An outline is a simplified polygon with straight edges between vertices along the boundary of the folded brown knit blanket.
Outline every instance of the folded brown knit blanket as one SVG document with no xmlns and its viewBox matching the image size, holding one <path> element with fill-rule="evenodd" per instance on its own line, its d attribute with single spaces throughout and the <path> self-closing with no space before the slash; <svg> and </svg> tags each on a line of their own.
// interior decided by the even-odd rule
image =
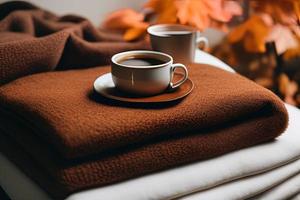
<svg viewBox="0 0 300 200">
<path fill-rule="evenodd" d="M 235 150 L 270 140 L 282 133 L 287 124 L 287 113 L 283 104 L 273 93 L 238 75 L 205 65 L 195 64 L 189 67 L 190 77 L 194 82 L 195 86 L 194 91 L 183 100 L 169 104 L 129 104 L 109 100 L 94 93 L 92 88 L 93 82 L 98 76 L 111 70 L 107 67 L 42 73 L 22 78 L 0 87 L 0 124 L 2 145 L 2 151 L 9 155 L 20 151 L 21 154 L 11 156 L 13 160 L 55 197 L 62 197 L 72 192 L 90 187 L 100 186 L 187 163 L 220 155 Z M 25 153 L 28 158 L 24 159 Z"/>
<path fill-rule="evenodd" d="M 68 15 L 59 17 L 47 11 L 38 8 L 28 3 L 22 2 L 9 2 L 0 5 L 0 67 L 0 85 L 6 83 L 19 77 L 39 72 L 50 71 L 56 69 L 63 69 L 81 67 L 87 67 L 103 65 L 109 63 L 111 55 L 125 50 L 134 49 L 142 49 L 149 48 L 149 45 L 143 41 L 139 41 L 130 43 L 123 41 L 121 35 L 97 29 L 87 20 L 81 17 L 73 15 Z"/>
</svg>

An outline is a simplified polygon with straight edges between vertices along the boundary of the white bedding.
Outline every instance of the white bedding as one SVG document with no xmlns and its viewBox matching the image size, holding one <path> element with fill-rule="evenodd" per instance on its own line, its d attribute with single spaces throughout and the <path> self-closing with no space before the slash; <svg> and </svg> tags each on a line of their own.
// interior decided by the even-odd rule
<svg viewBox="0 0 300 200">
<path fill-rule="evenodd" d="M 300 200 L 300 191 L 298 194 L 290 198 L 290 200 Z"/>
<path fill-rule="evenodd" d="M 232 180 L 266 171 L 286 164 L 290 162 L 294 163 L 264 174 L 266 176 L 273 177 L 273 185 L 281 183 L 292 175 L 294 178 L 289 180 L 298 183 L 299 179 L 296 175 L 298 173 L 299 161 L 295 161 L 300 157 L 300 145 L 297 144 L 300 139 L 298 131 L 300 130 L 300 111 L 296 108 L 287 105 L 290 118 L 290 123 L 288 128 L 285 133 L 275 141 L 265 144 L 241 150 L 212 159 L 157 173 L 105 187 L 87 190 L 76 193 L 68 197 L 67 200 L 120 199 L 124 200 L 128 199 L 132 200 L 137 199 L 152 199 L 171 198 L 213 187 L 229 181 L 230 183 L 215 187 L 215 189 L 223 187 L 227 185 L 238 183 Z M 36 199 L 45 200 L 50 198 L 44 191 L 25 175 L 0 152 L 0 184 L 12 199 Z M 232 72 L 234 72 L 230 67 L 214 57 L 198 50 L 196 57 L 196 62 L 211 64 Z M 265 184 L 261 175 L 256 175 L 239 181 L 252 183 L 259 180 L 260 186 L 256 189 L 268 188 L 269 183 Z M 193 195 L 203 195 L 211 190 L 206 189 L 205 193 L 201 192 L 196 193 Z M 281 177 L 269 175 L 278 172 L 280 170 Z M 281 191 L 284 184 L 278 186 L 276 191 Z M 257 194 L 257 190 L 253 190 L 251 194 Z M 248 195 L 248 193 L 240 193 L 240 195 Z M 194 198 L 191 195 L 184 198 Z M 288 170 L 283 170 L 286 166 Z M 291 184 L 288 180 L 286 184 Z"/>
<path fill-rule="evenodd" d="M 299 192 L 299 188 L 288 188 L 293 184 L 300 186 L 299 183 L 300 183 L 298 178 L 297 180 L 297 176 L 300 172 L 300 161 L 299 159 L 291 163 L 267 172 L 246 178 L 244 178 L 234 181 L 228 183 L 202 192 L 199 192 L 180 199 L 184 200 L 188 200 L 211 199 L 215 200 L 230 199 L 230 200 L 237 199 L 247 199 L 255 196 L 255 199 L 271 200 L 278 199 L 286 199 L 291 196 Z M 270 189 L 270 191 L 264 194 L 257 196 L 255 195 L 265 192 Z"/>
<path fill-rule="evenodd" d="M 281 184 L 264 193 L 255 197 L 258 199 L 268 200 L 281 199 L 286 199 L 290 198 L 294 196 L 300 192 L 300 173 L 296 174 L 298 175 L 292 177 L 285 181 Z"/>
</svg>

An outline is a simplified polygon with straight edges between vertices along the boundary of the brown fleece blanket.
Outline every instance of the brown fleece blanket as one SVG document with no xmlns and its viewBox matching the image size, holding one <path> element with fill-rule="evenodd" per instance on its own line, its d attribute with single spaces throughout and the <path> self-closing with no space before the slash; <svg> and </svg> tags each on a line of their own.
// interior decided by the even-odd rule
<svg viewBox="0 0 300 200">
<path fill-rule="evenodd" d="M 94 93 L 92 89 L 93 81 L 100 75 L 110 71 L 109 67 L 101 67 L 82 70 L 73 70 L 43 73 L 22 78 L 0 87 L 0 116 L 1 138 L 8 147 L 2 146 L 2 150 L 8 154 L 15 153 L 14 146 L 18 147 L 23 154 L 28 154 L 31 163 L 22 161 L 23 155 L 16 155 L 11 158 L 56 198 L 60 198 L 70 193 L 86 188 L 105 185 L 160 170 L 199 160 L 205 159 L 270 140 L 281 134 L 287 125 L 287 113 L 283 104 L 273 93 L 238 75 L 205 65 L 195 65 L 189 67 L 190 77 L 194 82 L 195 86 L 194 91 L 185 99 L 169 104 L 130 104 L 112 101 Z M 39 167 L 30 167 L 34 163 Z"/>
<path fill-rule="evenodd" d="M 96 66 L 108 64 L 112 55 L 118 52 L 131 49 L 146 49 L 150 46 L 143 41 L 139 41 L 130 43 L 123 41 L 121 35 L 97 29 L 86 19 L 75 15 L 68 15 L 59 17 L 47 11 L 38 8 L 28 3 L 22 2 L 9 2 L 0 5 L 0 67 L 0 85 L 6 83 L 19 77 L 39 72 L 50 71 L 56 69 L 61 69 Z"/>
</svg>

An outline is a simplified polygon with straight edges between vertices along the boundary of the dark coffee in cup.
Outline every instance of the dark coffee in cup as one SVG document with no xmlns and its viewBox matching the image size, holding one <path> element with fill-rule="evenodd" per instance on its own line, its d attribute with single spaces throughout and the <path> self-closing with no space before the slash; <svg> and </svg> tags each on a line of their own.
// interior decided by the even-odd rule
<svg viewBox="0 0 300 200">
<path fill-rule="evenodd" d="M 116 61 L 120 64 L 123 65 L 134 66 L 138 67 L 139 66 L 147 66 L 160 65 L 165 63 L 165 61 L 157 59 L 157 58 L 148 57 L 138 56 L 131 56 L 133 57 L 129 57 L 121 58 L 123 59 Z"/>
</svg>

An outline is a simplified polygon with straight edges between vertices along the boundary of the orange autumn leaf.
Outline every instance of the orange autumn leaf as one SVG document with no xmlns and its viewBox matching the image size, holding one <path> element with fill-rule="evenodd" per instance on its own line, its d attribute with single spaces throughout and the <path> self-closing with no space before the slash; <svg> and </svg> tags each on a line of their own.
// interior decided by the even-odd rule
<svg viewBox="0 0 300 200">
<path fill-rule="evenodd" d="M 300 36 L 298 39 L 297 37 L 298 43 L 298 47 L 296 48 L 292 48 L 287 50 L 283 55 L 284 60 L 290 60 L 294 58 L 296 58 L 300 56 Z"/>
<path fill-rule="evenodd" d="M 158 15 L 157 18 L 156 23 L 176 23 L 177 21 L 177 15 L 176 17 L 177 12 L 177 8 L 174 3 L 175 0 L 149 0 L 145 5 L 146 8 L 150 8 L 154 10 L 154 12 Z"/>
<path fill-rule="evenodd" d="M 294 2 L 295 12 L 298 19 L 298 26 L 300 22 L 300 1 L 296 1 L 298 2 Z"/>
<path fill-rule="evenodd" d="M 145 34 L 148 26 L 146 23 L 145 25 L 141 26 L 133 27 L 126 30 L 123 36 L 124 40 L 126 41 L 130 41 L 134 40 L 138 38 L 142 35 Z"/>
<path fill-rule="evenodd" d="M 149 0 L 145 5 L 146 8 L 150 8 L 155 12 L 157 17 L 155 23 L 178 23 L 193 26 L 201 30 L 202 30 L 208 27 L 216 27 L 226 31 L 226 26 L 224 22 L 228 22 L 232 17 L 232 16 L 241 14 L 241 8 L 235 1 L 231 0 Z M 143 35 L 145 33 L 149 23 L 145 22 L 144 23 L 145 15 L 137 12 L 131 9 L 124 9 L 111 13 L 104 22 L 103 25 L 105 28 L 123 30 L 124 32 L 124 39 L 128 41 L 136 39 Z"/>
<path fill-rule="evenodd" d="M 116 11 L 109 14 L 106 19 L 103 23 L 103 27 L 110 29 L 125 29 L 134 27 L 139 26 L 139 25 L 145 23 L 143 22 L 144 18 L 144 15 L 135 11 L 132 9 L 122 9 L 117 11 Z"/>
<path fill-rule="evenodd" d="M 256 12 L 259 12 L 268 14 L 272 16 L 276 22 L 286 25 L 298 25 L 300 18 L 300 1 L 298 0 L 252 0 L 251 3 L 251 7 L 253 7 Z"/>
<path fill-rule="evenodd" d="M 209 11 L 209 16 L 216 21 L 227 22 L 231 20 L 233 16 L 237 16 L 242 14 L 242 9 L 240 5 L 235 1 L 231 0 L 209 0 L 204 2 Z"/>
<path fill-rule="evenodd" d="M 299 38 L 300 36 L 300 0 L 282 0 L 278 1 L 268 0 L 260 1 L 262 0 L 252 0 L 252 6 L 255 12 L 268 14 L 268 15 L 272 16 L 273 21 L 284 26 L 286 26 L 286 28 L 291 30 L 295 36 Z M 288 42 L 288 39 L 285 40 Z M 286 36 L 281 36 L 284 37 Z"/>
<path fill-rule="evenodd" d="M 224 22 L 228 22 L 234 15 L 239 15 L 243 12 L 240 6 L 236 1 L 228 0 L 150 0 L 146 5 L 146 7 L 150 7 L 157 13 L 158 17 L 157 22 L 160 23 L 174 23 L 178 22 L 182 24 L 193 26 L 200 30 L 217 25 L 217 28 L 221 27 L 223 29 Z"/>
<path fill-rule="evenodd" d="M 294 58 L 296 58 L 300 56 L 300 47 L 296 48 L 290 49 L 285 52 L 284 56 L 283 56 L 285 60 L 290 60 Z"/>
<path fill-rule="evenodd" d="M 289 27 L 281 25 L 282 24 L 277 24 L 273 26 L 269 34 L 266 39 L 267 42 L 271 42 L 274 41 L 276 45 L 276 49 L 278 54 L 282 54 L 288 50 L 291 49 L 295 49 L 300 48 L 297 38 Z"/>
<path fill-rule="evenodd" d="M 255 53 L 260 52 L 265 52 L 265 45 L 266 39 L 270 31 L 270 27 L 266 24 L 262 17 L 257 15 L 253 15 L 244 23 L 236 27 L 228 36 L 228 40 L 231 44 L 232 43 L 242 42 L 244 47 L 246 51 Z"/>
<path fill-rule="evenodd" d="M 181 24 L 184 24 L 196 27 L 201 30 L 202 30 L 209 25 L 208 11 L 207 10 L 204 1 L 197 1 L 185 0 L 183 1 L 175 1 L 175 5 L 176 5 L 178 11 L 177 14 L 178 19 Z"/>
<path fill-rule="evenodd" d="M 137 12 L 131 9 L 121 9 L 123 10 L 116 11 L 110 14 L 104 22 L 102 26 L 108 29 L 116 29 L 120 30 L 125 31 L 124 35 L 123 36 L 124 40 L 129 41 L 135 40 L 144 34 L 149 24 L 143 21 L 144 19 L 144 14 L 140 13 Z"/>
</svg>

